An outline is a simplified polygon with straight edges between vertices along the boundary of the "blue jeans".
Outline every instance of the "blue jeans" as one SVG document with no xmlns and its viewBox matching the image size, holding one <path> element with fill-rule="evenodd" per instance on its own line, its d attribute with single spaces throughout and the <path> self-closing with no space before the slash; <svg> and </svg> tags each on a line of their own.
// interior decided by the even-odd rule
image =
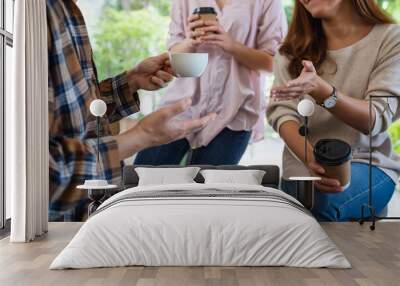
<svg viewBox="0 0 400 286">
<path fill-rule="evenodd" d="M 314 209 L 310 210 L 319 221 L 351 221 L 361 219 L 361 211 L 362 205 L 368 203 L 369 184 L 368 175 L 368 164 L 360 163 L 352 163 L 351 185 L 342 193 L 334 194 L 328 194 L 320 192 L 316 189 Z M 377 214 L 382 212 L 389 202 L 395 190 L 396 185 L 390 177 L 377 167 L 373 167 L 372 172 L 373 205 L 376 209 Z M 282 180 L 282 190 L 295 197 L 296 183 L 291 181 Z M 369 217 L 370 213 L 366 208 L 365 215 Z"/>
<path fill-rule="evenodd" d="M 235 165 L 239 163 L 248 145 L 250 139 L 251 133 L 250 131 L 233 131 L 227 128 L 226 128 L 221 132 L 211 141 L 209 145 L 193 150 L 190 162 L 191 165 Z M 186 139 L 182 139 L 168 144 L 147 149 L 138 153 L 134 163 L 136 165 L 153 165 L 157 166 L 164 165 L 179 165 L 190 149 L 190 145 Z"/>
</svg>

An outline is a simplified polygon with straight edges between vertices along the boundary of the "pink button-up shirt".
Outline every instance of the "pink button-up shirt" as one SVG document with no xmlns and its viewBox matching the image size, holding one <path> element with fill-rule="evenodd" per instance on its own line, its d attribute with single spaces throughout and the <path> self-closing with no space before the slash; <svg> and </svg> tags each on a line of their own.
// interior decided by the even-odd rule
<svg viewBox="0 0 400 286">
<path fill-rule="evenodd" d="M 235 131 L 252 130 L 258 122 L 263 124 L 265 101 L 263 94 L 265 83 L 265 76 L 256 71 L 252 70 L 241 64 L 232 56 L 220 48 L 209 44 L 197 47 L 197 52 L 209 52 L 209 65 L 201 78 L 178 78 L 171 84 L 162 100 L 162 105 L 168 104 L 177 100 L 188 97 L 193 97 L 193 106 L 181 115 L 179 119 L 197 118 L 211 112 L 218 113 L 217 119 L 202 130 L 192 135 L 187 138 L 192 148 L 196 148 L 207 145 L 226 127 Z M 287 31 L 287 24 L 281 1 L 277 0 L 229 0 L 221 11 L 215 0 L 174 0 L 171 15 L 172 21 L 170 27 L 168 44 L 169 48 L 184 40 L 189 29 L 187 19 L 197 7 L 214 7 L 218 14 L 219 21 L 224 30 L 229 33 L 231 37 L 248 47 L 263 51 L 273 56 Z"/>
</svg>

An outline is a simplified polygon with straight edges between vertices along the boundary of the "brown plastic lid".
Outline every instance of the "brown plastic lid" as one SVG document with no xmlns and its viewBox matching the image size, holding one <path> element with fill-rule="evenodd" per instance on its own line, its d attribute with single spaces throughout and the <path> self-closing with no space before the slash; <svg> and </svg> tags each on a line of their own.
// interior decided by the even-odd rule
<svg viewBox="0 0 400 286">
<path fill-rule="evenodd" d="M 216 10 L 212 7 L 199 7 L 194 10 L 193 14 L 217 14 Z"/>
</svg>

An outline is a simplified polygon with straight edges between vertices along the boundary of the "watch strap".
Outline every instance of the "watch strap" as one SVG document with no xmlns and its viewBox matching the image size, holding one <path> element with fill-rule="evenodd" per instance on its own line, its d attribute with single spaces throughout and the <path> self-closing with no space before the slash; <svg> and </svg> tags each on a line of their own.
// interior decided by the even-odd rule
<svg viewBox="0 0 400 286">
<path fill-rule="evenodd" d="M 336 87 L 332 86 L 333 90 L 330 96 L 326 99 L 325 100 L 321 105 L 322 107 L 327 108 L 333 108 L 331 107 L 327 107 L 325 104 L 327 101 L 333 99 L 336 103 L 338 99 L 337 91 Z"/>
</svg>

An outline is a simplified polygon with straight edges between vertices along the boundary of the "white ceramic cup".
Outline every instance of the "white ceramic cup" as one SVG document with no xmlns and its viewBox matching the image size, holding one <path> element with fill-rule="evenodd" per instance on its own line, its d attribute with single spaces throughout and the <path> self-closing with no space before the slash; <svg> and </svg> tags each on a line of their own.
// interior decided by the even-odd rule
<svg viewBox="0 0 400 286">
<path fill-rule="evenodd" d="M 178 77 L 200 77 L 204 72 L 208 64 L 208 53 L 170 53 L 170 60 L 172 68 Z"/>
</svg>

